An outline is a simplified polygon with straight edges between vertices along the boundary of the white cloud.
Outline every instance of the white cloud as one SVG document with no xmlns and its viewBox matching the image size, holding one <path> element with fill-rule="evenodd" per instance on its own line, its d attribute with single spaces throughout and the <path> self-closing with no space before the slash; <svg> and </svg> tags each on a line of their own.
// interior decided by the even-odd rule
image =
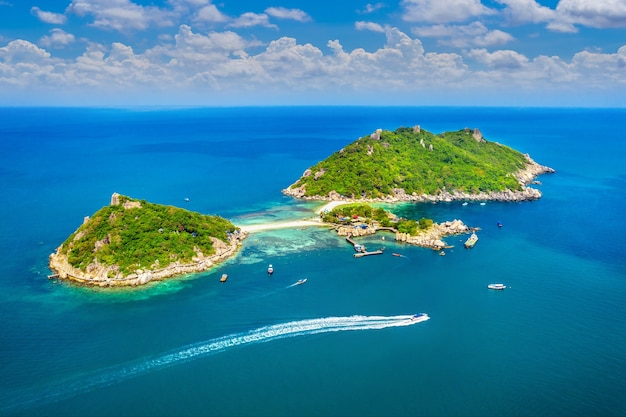
<svg viewBox="0 0 626 417">
<path fill-rule="evenodd" d="M 266 14 L 273 17 L 283 19 L 288 19 L 295 20 L 301 22 L 306 22 L 311 21 L 311 17 L 305 12 L 299 9 L 289 9 L 282 7 L 270 7 L 265 10 Z"/>
<path fill-rule="evenodd" d="M 497 13 L 497 11 L 486 7 L 478 0 L 402 0 L 401 4 L 404 9 L 403 19 L 410 22 L 440 23 L 459 22 L 465 21 L 483 15 L 492 15 Z"/>
<path fill-rule="evenodd" d="M 195 15 L 195 21 L 212 22 L 224 22 L 228 20 L 228 17 L 226 16 L 217 9 L 217 7 L 211 4 L 209 4 L 204 6 L 197 11 Z"/>
<path fill-rule="evenodd" d="M 61 48 L 75 42 L 75 36 L 72 34 L 66 32 L 58 28 L 50 30 L 50 35 L 43 36 L 40 40 L 39 44 L 45 47 Z"/>
<path fill-rule="evenodd" d="M 566 23 L 575 24 L 579 24 L 590 27 L 599 28 L 619 28 L 626 27 L 626 1 L 622 0 L 560 0 L 556 8 L 558 19 Z"/>
<path fill-rule="evenodd" d="M 498 30 L 490 30 L 480 22 L 474 22 L 468 25 L 445 25 L 423 26 L 413 28 L 411 32 L 421 37 L 434 37 L 439 38 L 438 44 L 453 46 L 459 48 L 464 48 L 472 46 L 492 46 L 505 44 L 514 40 L 513 36 L 505 32 Z"/>
<path fill-rule="evenodd" d="M 363 10 L 356 11 L 359 13 L 364 14 L 369 14 L 386 7 L 386 3 L 378 2 L 380 3 L 370 4 L 366 4 L 366 5 Z"/>
<path fill-rule="evenodd" d="M 540 5 L 534 0 L 496 0 L 497 2 L 506 6 L 503 13 L 509 23 L 515 24 L 538 23 L 542 23 L 552 21 L 556 16 L 556 12 L 548 7 Z"/>
<path fill-rule="evenodd" d="M 144 30 L 152 25 L 159 26 L 172 26 L 174 23 L 174 16 L 172 11 L 164 10 L 154 6 L 143 6 L 133 3 L 128 0 L 73 0 L 65 11 L 82 17 L 91 15 L 94 19 L 92 25 L 101 29 L 110 29 L 122 32 L 133 30 Z"/>
<path fill-rule="evenodd" d="M 243 14 L 237 18 L 227 25 L 228 27 L 241 28 L 245 28 L 249 27 L 260 26 L 276 29 L 278 27 L 275 25 L 270 23 L 268 15 L 264 13 L 260 14 L 249 12 Z"/>
<path fill-rule="evenodd" d="M 509 23 L 515 24 L 538 23 L 546 23 L 549 30 L 566 33 L 574 33 L 578 31 L 577 25 L 597 28 L 601 29 L 626 27 L 626 1 L 622 0 L 560 0 L 555 9 L 540 5 L 536 0 L 495 0 L 506 6 L 503 13 Z"/>
<path fill-rule="evenodd" d="M 49 51 L 24 40 L 13 41 L 0 49 L 0 88 L 4 93 L 19 87 L 33 95 L 44 90 L 50 97 L 62 96 L 73 91 L 78 97 L 106 95 L 117 98 L 120 103 L 152 97 L 146 104 L 168 103 L 175 97 L 180 103 L 193 96 L 205 103 L 222 103 L 222 98 L 243 95 L 247 97 L 311 97 L 314 93 L 331 99 L 341 95 L 352 98 L 352 102 L 403 103 L 427 103 L 433 97 L 448 97 L 448 103 L 458 103 L 459 97 L 481 97 L 489 91 L 506 100 L 523 90 L 541 96 L 559 90 L 554 96 L 562 97 L 561 91 L 569 91 L 569 97 L 585 97 L 585 92 L 609 90 L 617 94 L 626 92 L 626 45 L 614 53 L 580 51 L 569 63 L 560 58 L 540 55 L 530 58 L 514 50 L 499 50 L 491 52 L 484 48 L 469 49 L 464 55 L 426 51 L 422 42 L 393 27 L 383 27 L 385 38 L 384 46 L 373 51 L 357 48 L 345 51 L 339 40 L 328 41 L 323 51 L 311 43 L 299 43 L 295 38 L 283 37 L 271 41 L 259 51 L 260 43 L 246 39 L 232 31 L 214 31 L 207 33 L 194 33 L 189 25 L 181 25 L 174 39 L 164 39 L 160 44 L 137 53 L 130 45 L 114 42 L 108 46 L 91 43 L 78 58 L 54 58 Z M 456 26 L 439 25 L 430 28 L 444 35 L 459 30 L 487 37 L 490 32 L 478 25 Z M 152 94 L 161 94 L 161 101 L 154 101 Z"/>
<path fill-rule="evenodd" d="M 55 13 L 41 10 L 39 7 L 31 7 L 31 13 L 43 22 L 53 24 L 62 24 L 66 23 L 67 17 L 63 14 Z"/>
<path fill-rule="evenodd" d="M 468 56 L 496 70 L 521 70 L 527 65 L 529 61 L 527 57 L 513 50 L 499 50 L 491 53 L 484 49 L 473 49 L 467 52 L 467 56 Z"/>
<path fill-rule="evenodd" d="M 355 28 L 358 30 L 365 30 L 384 33 L 385 30 L 380 24 L 372 22 L 357 21 L 356 23 L 355 21 Z"/>
</svg>

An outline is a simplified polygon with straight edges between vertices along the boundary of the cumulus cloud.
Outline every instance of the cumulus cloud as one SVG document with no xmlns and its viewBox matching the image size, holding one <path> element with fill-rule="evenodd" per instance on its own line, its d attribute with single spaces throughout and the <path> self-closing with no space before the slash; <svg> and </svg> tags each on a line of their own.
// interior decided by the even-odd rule
<svg viewBox="0 0 626 417">
<path fill-rule="evenodd" d="M 75 42 L 75 36 L 72 34 L 66 32 L 58 28 L 50 30 L 50 35 L 43 36 L 40 40 L 39 44 L 44 47 L 61 48 Z"/>
<path fill-rule="evenodd" d="M 216 6 L 211 4 L 207 4 L 202 7 L 196 11 L 194 20 L 196 21 L 209 22 L 213 23 L 218 22 L 224 22 L 228 20 L 228 17 L 219 11 L 219 10 Z"/>
<path fill-rule="evenodd" d="M 448 0 L 444 1 L 438 0 L 402 0 L 401 5 L 404 10 L 403 19 L 410 22 L 439 23 L 460 22 L 485 15 L 495 15 L 497 11 L 484 6 L 480 0 Z"/>
<path fill-rule="evenodd" d="M 257 26 L 261 26 L 269 28 L 277 29 L 277 26 L 269 22 L 269 16 L 263 13 L 259 14 L 251 12 L 248 12 L 243 14 L 237 18 L 227 25 L 228 27 L 241 28 L 245 28 Z"/>
<path fill-rule="evenodd" d="M 281 37 L 262 45 L 230 30 L 195 33 L 189 25 L 181 25 L 173 38 L 141 51 L 134 50 L 132 46 L 117 42 L 106 45 L 90 43 L 78 58 L 56 58 L 46 49 L 23 40 L 13 41 L 0 49 L 0 89 L 24 88 L 30 92 L 43 91 L 63 94 L 73 89 L 82 96 L 97 97 L 98 93 L 120 96 L 121 100 L 140 97 L 162 91 L 164 97 L 200 97 L 210 102 L 221 93 L 223 97 L 250 93 L 250 98 L 290 94 L 308 97 L 314 92 L 321 92 L 329 98 L 341 94 L 359 101 L 366 95 L 372 99 L 383 98 L 395 101 L 404 98 L 418 104 L 420 99 L 444 95 L 455 100 L 461 95 L 482 94 L 487 90 L 496 91 L 499 97 L 510 97 L 520 90 L 533 91 L 542 94 L 551 89 L 564 88 L 575 94 L 583 88 L 626 90 L 626 45 L 613 53 L 580 51 L 568 63 L 561 58 L 541 55 L 529 57 L 513 50 L 490 51 L 481 47 L 469 49 L 462 54 L 427 51 L 421 41 L 393 27 L 381 27 L 385 41 L 383 46 L 370 52 L 360 48 L 345 50 L 339 40 L 329 40 L 323 50 L 313 44 L 300 42 L 294 37 Z M 450 37 L 450 33 L 460 31 L 485 37 L 491 32 L 478 23 L 465 26 L 433 26 L 429 29 Z M 61 31 L 50 31 L 50 48 L 54 48 L 52 37 L 58 36 L 58 45 L 71 35 Z"/>
<path fill-rule="evenodd" d="M 541 23 L 548 22 L 554 20 L 556 16 L 556 12 L 548 7 L 538 4 L 536 0 L 496 0 L 497 2 L 506 6 L 502 12 L 508 22 L 512 24 Z"/>
<path fill-rule="evenodd" d="M 556 8 L 558 20 L 566 24 L 578 24 L 590 27 L 599 28 L 619 28 L 626 27 L 626 2 L 622 0 L 560 0 Z"/>
<path fill-rule="evenodd" d="M 503 14 L 508 22 L 512 24 L 541 23 L 546 23 L 549 30 L 567 33 L 574 33 L 578 31 L 577 25 L 602 29 L 607 28 L 619 28 L 626 27 L 626 3 L 622 0 L 560 0 L 555 9 L 540 5 L 536 0 L 495 0 L 499 3 L 505 5 Z"/>
<path fill-rule="evenodd" d="M 67 17 L 63 14 L 55 13 L 41 10 L 39 7 L 31 7 L 31 14 L 37 17 L 41 21 L 46 23 L 55 24 L 62 24 L 66 23 Z"/>
<path fill-rule="evenodd" d="M 282 7 L 270 7 L 265 10 L 265 13 L 270 16 L 281 19 L 288 19 L 295 20 L 301 22 L 306 22 L 311 21 L 311 17 L 305 12 L 299 9 L 289 9 Z"/>
<path fill-rule="evenodd" d="M 496 46 L 505 44 L 514 40 L 513 36 L 505 32 L 498 30 L 489 30 L 482 22 L 474 22 L 470 24 L 461 26 L 457 25 L 441 25 L 414 27 L 411 32 L 421 37 L 434 37 L 439 39 L 438 44 L 453 46 L 459 48 L 464 48 L 474 46 Z"/>
<path fill-rule="evenodd" d="M 361 21 L 357 21 L 356 23 L 355 21 L 355 28 L 358 30 L 365 30 L 384 33 L 385 29 L 379 24 L 378 23 Z"/>
<path fill-rule="evenodd" d="M 172 11 L 161 9 L 155 6 L 143 6 L 133 3 L 128 0 L 73 0 L 66 10 L 67 13 L 73 13 L 81 17 L 89 16 L 93 17 L 93 22 L 91 25 L 101 29 L 114 30 L 122 32 L 133 30 L 144 30 L 153 25 L 158 26 L 172 26 L 174 22 Z"/>
<path fill-rule="evenodd" d="M 473 49 L 467 52 L 467 56 L 472 58 L 496 70 L 519 70 L 525 67 L 529 61 L 527 57 L 513 50 L 500 50 L 493 52 L 489 52 L 485 49 Z"/>
</svg>

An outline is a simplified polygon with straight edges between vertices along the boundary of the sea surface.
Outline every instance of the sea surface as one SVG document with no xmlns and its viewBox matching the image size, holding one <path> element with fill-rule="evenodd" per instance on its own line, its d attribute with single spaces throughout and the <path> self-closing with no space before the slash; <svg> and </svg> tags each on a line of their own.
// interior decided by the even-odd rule
<svg viewBox="0 0 626 417">
<path fill-rule="evenodd" d="M 60 416 L 626 416 L 626 142 L 626 109 L 353 107 L 274 107 L 270 108 L 0 108 L 0 415 Z M 557 170 L 555 174 L 539 176 L 541 200 L 521 203 L 428 203 L 387 206 L 399 216 L 443 221 L 457 219 L 480 229 L 474 249 L 463 249 L 464 235 L 445 239 L 453 246 L 444 257 L 431 250 L 396 243 L 389 233 L 361 239 L 369 249 L 387 248 L 383 255 L 355 259 L 350 244 L 327 229 L 311 227 L 251 233 L 237 256 L 207 272 L 130 289 L 101 289 L 48 278 L 47 258 L 87 217 L 109 203 L 112 193 L 225 217 L 237 225 L 310 218 L 321 203 L 297 201 L 280 193 L 310 166 L 375 129 L 417 125 L 434 133 L 478 127 L 486 139 L 508 145 Z M 414 323 L 407 318 L 416 313 L 427 313 L 431 320 Z M 509 286 L 504 292 L 486 289 L 494 281 Z M 269 278 L 265 270 L 271 262 L 276 272 Z M 218 282 L 224 272 L 230 276 L 225 284 Z M 306 277 L 305 285 L 292 285 Z"/>
</svg>

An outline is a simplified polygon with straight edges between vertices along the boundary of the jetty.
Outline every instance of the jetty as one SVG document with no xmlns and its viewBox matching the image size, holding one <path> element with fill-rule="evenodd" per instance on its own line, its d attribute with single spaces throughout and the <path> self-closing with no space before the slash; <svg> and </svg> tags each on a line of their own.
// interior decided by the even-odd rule
<svg viewBox="0 0 626 417">
<path fill-rule="evenodd" d="M 384 249 L 379 249 L 379 250 L 367 252 L 367 251 L 360 252 L 353 255 L 356 258 L 372 255 L 376 255 L 383 254 Z"/>
<path fill-rule="evenodd" d="M 346 241 L 353 245 L 355 251 L 361 253 L 366 253 L 366 249 L 364 245 L 359 244 L 351 238 L 353 236 L 350 234 L 349 233 L 346 237 Z"/>
</svg>

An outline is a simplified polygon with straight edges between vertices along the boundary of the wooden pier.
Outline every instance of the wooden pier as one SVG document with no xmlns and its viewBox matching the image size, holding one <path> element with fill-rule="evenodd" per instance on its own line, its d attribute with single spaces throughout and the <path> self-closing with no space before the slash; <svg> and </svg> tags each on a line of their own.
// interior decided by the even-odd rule
<svg viewBox="0 0 626 417">
<path fill-rule="evenodd" d="M 350 234 L 346 236 L 346 241 L 347 241 L 351 244 L 352 244 L 356 252 L 364 253 L 367 251 L 366 250 L 365 246 L 359 244 L 351 238 L 352 235 Z"/>
<path fill-rule="evenodd" d="M 383 254 L 383 249 L 380 249 L 380 250 L 368 252 L 364 252 L 356 253 L 353 255 L 355 258 L 372 255 L 376 255 Z"/>
</svg>

